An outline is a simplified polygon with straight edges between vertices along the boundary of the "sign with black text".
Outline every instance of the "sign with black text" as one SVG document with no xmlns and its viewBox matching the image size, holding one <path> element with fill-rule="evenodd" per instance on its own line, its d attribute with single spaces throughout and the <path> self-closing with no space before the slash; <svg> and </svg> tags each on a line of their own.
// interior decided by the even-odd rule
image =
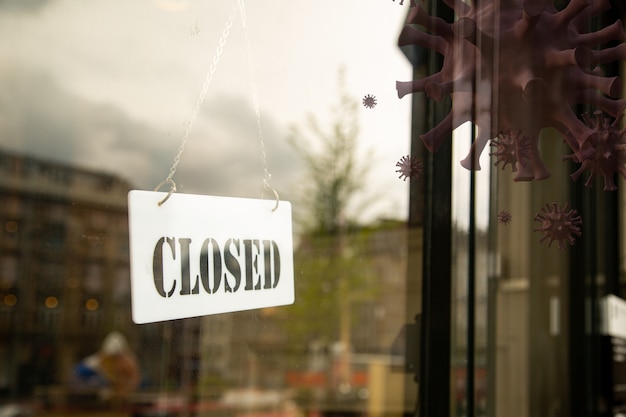
<svg viewBox="0 0 626 417">
<path fill-rule="evenodd" d="M 280 201 L 276 209 L 272 200 L 232 198 L 173 193 L 167 201 L 158 206 L 168 193 L 132 190 L 128 194 L 129 211 L 132 313 L 133 321 L 138 324 L 292 304 L 294 300 L 293 248 L 291 206 L 289 202 Z"/>
</svg>

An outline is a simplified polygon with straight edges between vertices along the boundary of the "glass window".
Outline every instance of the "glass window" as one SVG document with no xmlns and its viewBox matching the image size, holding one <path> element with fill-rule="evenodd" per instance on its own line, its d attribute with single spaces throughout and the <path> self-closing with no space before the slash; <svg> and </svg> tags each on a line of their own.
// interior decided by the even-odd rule
<svg viewBox="0 0 626 417">
<path fill-rule="evenodd" d="M 612 0 L 497 1 L 433 0 L 274 2 L 159 0 L 137 2 L 94 0 L 90 2 L 0 0 L 0 242 L 0 415 L 186 415 L 255 417 L 302 416 L 438 416 L 618 416 L 626 413 L 626 310 L 624 156 L 623 110 L 624 5 Z M 295 303 L 140 324 L 133 322 L 134 281 L 128 194 L 131 189 L 174 193 L 292 202 L 293 251 L 294 271 Z M 165 280 L 191 271 L 161 259 Z M 184 240 L 176 235 L 171 259 L 185 261 Z M 215 302 L 211 294 L 191 291 L 187 295 Z M 267 264 L 260 250 L 250 269 Z M 192 221 L 194 216 L 183 210 L 172 215 Z M 151 272 L 159 262 L 157 255 L 144 267 Z"/>
<path fill-rule="evenodd" d="M 410 153 L 411 102 L 399 100 L 393 87 L 397 77 L 411 77 L 411 64 L 397 47 L 397 32 L 405 20 L 408 4 L 387 1 L 359 8 L 334 2 L 303 4 L 246 4 L 242 1 L 197 4 L 187 1 L 152 0 L 141 4 L 103 2 L 75 5 L 63 2 L 1 2 L 0 7 L 0 91 L 0 225 L 0 414 L 64 415 L 68 413 L 118 415 L 306 415 L 336 413 L 400 414 L 414 409 L 417 390 L 405 359 L 417 347 L 407 276 L 420 270 L 408 264 L 422 255 L 410 256 L 407 220 L 409 182 L 398 177 L 396 162 Z M 268 199 L 264 181 L 293 205 L 295 304 L 137 325 L 132 321 L 128 194 L 131 189 L 152 190 L 171 172 L 179 193 Z M 347 25 L 345 16 L 353 16 L 355 24 Z"/>
</svg>

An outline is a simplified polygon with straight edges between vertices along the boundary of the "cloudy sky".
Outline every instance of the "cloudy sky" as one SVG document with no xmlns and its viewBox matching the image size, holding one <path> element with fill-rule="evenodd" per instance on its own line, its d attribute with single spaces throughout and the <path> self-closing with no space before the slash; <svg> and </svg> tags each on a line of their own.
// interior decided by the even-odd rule
<svg viewBox="0 0 626 417">
<path fill-rule="evenodd" d="M 168 173 L 201 92 L 229 16 L 236 9 L 237 0 L 94 0 L 77 2 L 69 0 L 0 0 L 0 148 L 117 174 L 141 189 L 153 189 Z M 273 185 L 286 198 L 293 196 L 302 172 L 300 163 L 287 142 L 290 126 L 303 125 L 308 114 L 314 114 L 323 126 L 330 123 L 339 92 L 338 69 L 345 68 L 345 89 L 359 101 L 367 94 L 374 95 L 379 103 L 373 110 L 360 106 L 360 152 L 371 148 L 375 156 L 368 180 L 368 193 L 379 196 L 375 215 L 401 217 L 406 216 L 408 184 L 397 178 L 395 163 L 409 152 L 410 99 L 397 99 L 394 81 L 411 79 L 411 68 L 395 44 L 409 5 L 389 0 L 318 0 L 314 1 L 260 0 L 246 2 L 245 10 L 268 165 Z M 254 107 L 247 45 L 239 13 L 230 30 L 174 179 L 182 192 L 257 198 L 260 194 L 263 174 Z"/>
</svg>

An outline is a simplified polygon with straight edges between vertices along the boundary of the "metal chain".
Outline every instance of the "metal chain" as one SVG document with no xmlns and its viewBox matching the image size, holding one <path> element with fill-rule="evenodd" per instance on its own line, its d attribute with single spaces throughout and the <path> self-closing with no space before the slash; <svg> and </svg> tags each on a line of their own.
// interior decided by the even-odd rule
<svg viewBox="0 0 626 417">
<path fill-rule="evenodd" d="M 236 11 L 236 6 L 229 16 L 226 26 L 222 33 L 217 49 L 203 85 L 201 93 L 193 110 L 192 115 L 187 125 L 186 130 L 176 156 L 166 179 L 161 182 L 155 189 L 156 191 L 166 184 L 170 184 L 170 191 L 163 200 L 159 202 L 159 206 L 166 202 L 174 191 L 176 191 L 176 185 L 173 179 L 175 173 L 191 131 L 192 126 L 199 113 L 202 104 L 205 98 L 208 88 L 220 59 L 230 31 Z M 249 65 L 249 71 L 252 93 L 253 107 L 256 119 L 257 129 L 257 133 L 264 172 L 263 185 L 264 190 L 272 191 L 276 200 L 276 204 L 272 211 L 274 211 L 278 208 L 279 200 L 279 193 L 270 185 L 271 175 L 268 169 L 265 142 L 262 129 L 260 107 L 258 97 L 258 91 L 255 78 L 255 69 L 252 56 L 251 45 L 247 24 L 247 18 L 245 8 L 244 0 L 238 0 L 238 7 L 242 26 L 246 42 Z"/>
<path fill-rule="evenodd" d="M 159 202 L 159 206 L 166 202 L 174 191 L 176 191 L 176 186 L 173 177 L 179 164 L 187 142 L 188 142 L 192 127 L 198 115 L 205 98 L 209 86 L 212 80 L 218 64 L 231 29 L 237 8 L 235 6 L 230 13 L 224 29 L 220 38 L 208 72 L 203 83 L 201 92 L 197 100 L 190 119 L 188 123 L 181 143 L 178 149 L 178 152 L 170 169 L 167 178 L 160 183 L 155 189 L 155 191 L 159 190 L 165 183 L 170 184 L 170 191 L 163 200 Z"/>
<path fill-rule="evenodd" d="M 255 76 L 255 70 L 247 24 L 247 19 L 244 0 L 238 0 L 240 13 L 241 22 L 246 42 L 249 65 L 249 72 L 252 94 L 253 106 L 256 118 L 257 128 L 257 133 L 264 172 L 263 185 L 264 190 L 272 191 L 276 199 L 276 204 L 272 211 L 274 211 L 278 208 L 279 200 L 278 192 L 270 185 L 271 175 L 268 169 L 266 150 L 261 121 L 260 107 L 258 97 L 258 91 Z"/>
</svg>

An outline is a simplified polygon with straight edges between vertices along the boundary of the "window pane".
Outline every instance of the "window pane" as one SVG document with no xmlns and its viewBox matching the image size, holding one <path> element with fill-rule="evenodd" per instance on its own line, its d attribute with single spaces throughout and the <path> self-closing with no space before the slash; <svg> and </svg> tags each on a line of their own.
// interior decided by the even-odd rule
<svg viewBox="0 0 626 417">
<path fill-rule="evenodd" d="M 336 414 L 400 415 L 415 411 L 418 334 L 415 321 L 420 294 L 421 227 L 407 228 L 409 178 L 398 178 L 397 162 L 410 153 L 411 101 L 398 101 L 394 79 L 411 76 L 411 65 L 397 45 L 397 31 L 406 18 L 408 5 L 389 1 L 360 7 L 334 2 L 245 4 L 241 1 L 197 3 L 183 0 L 152 0 L 147 2 L 99 1 L 75 5 L 62 1 L 0 2 L 0 262 L 0 415 L 16 413 L 43 415 L 214 415 L 281 416 Z M 178 193 L 249 198 L 274 198 L 269 186 L 293 206 L 295 304 L 144 324 L 132 322 L 132 297 L 128 199 L 129 190 L 154 190 L 170 173 Z M 308 165 L 305 149 L 324 166 L 320 171 Z M 187 294 L 215 302 L 208 293 Z"/>
</svg>

